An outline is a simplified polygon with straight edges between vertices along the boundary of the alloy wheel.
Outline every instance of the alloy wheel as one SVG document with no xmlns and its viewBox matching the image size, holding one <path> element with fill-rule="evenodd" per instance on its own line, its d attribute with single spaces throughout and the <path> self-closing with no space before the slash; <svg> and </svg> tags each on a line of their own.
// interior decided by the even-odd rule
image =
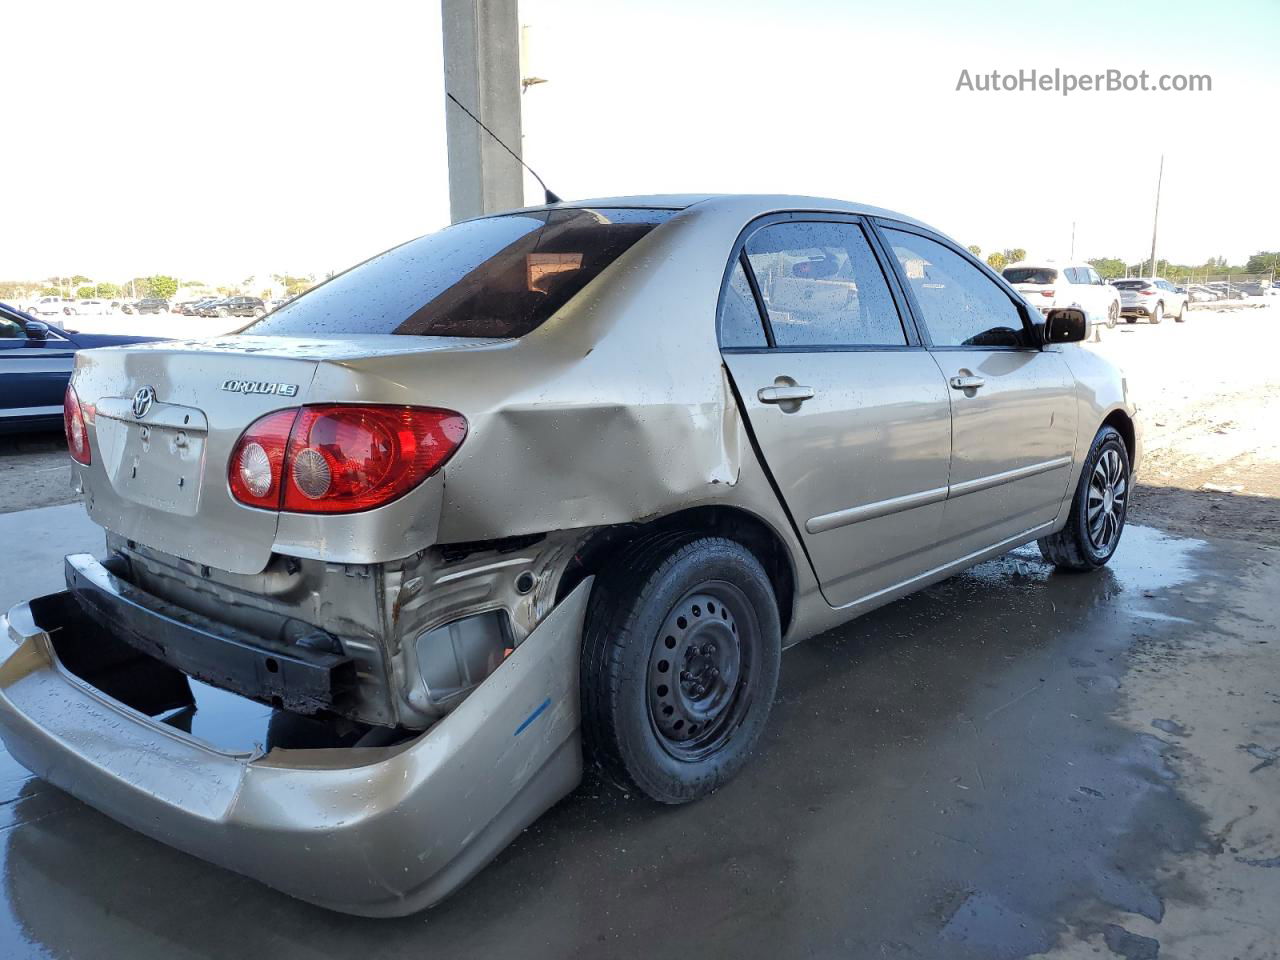
<svg viewBox="0 0 1280 960">
<path fill-rule="evenodd" d="M 1128 488 L 1128 479 L 1119 452 L 1112 448 L 1104 450 L 1094 467 L 1090 480 L 1087 498 L 1087 529 L 1091 544 L 1099 553 L 1107 554 L 1114 548 L 1124 521 Z"/>
</svg>

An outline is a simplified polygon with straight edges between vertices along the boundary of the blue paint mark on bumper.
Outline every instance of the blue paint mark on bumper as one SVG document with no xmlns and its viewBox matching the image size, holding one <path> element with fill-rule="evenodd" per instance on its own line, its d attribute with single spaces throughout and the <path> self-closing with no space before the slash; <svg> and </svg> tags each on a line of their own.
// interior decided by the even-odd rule
<svg viewBox="0 0 1280 960">
<path fill-rule="evenodd" d="M 551 704 L 551 699 L 547 698 L 518 726 L 513 735 L 517 736 L 533 723 Z"/>
</svg>

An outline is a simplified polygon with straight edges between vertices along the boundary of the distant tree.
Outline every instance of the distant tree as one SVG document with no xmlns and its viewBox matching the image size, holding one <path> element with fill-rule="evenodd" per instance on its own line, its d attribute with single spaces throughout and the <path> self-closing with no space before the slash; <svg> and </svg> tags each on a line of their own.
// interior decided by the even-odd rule
<svg viewBox="0 0 1280 960">
<path fill-rule="evenodd" d="M 149 296 L 167 300 L 173 297 L 178 290 L 179 284 L 177 279 L 166 275 L 154 275 L 147 278 L 146 282 Z"/>
<path fill-rule="evenodd" d="M 100 282 L 95 289 L 94 294 L 97 298 L 104 299 L 110 299 L 118 297 L 121 292 L 118 286 L 109 282 Z"/>
<path fill-rule="evenodd" d="M 95 296 L 96 289 L 94 286 L 82 285 L 75 290 L 75 296 L 79 299 L 89 299 Z"/>
<path fill-rule="evenodd" d="M 1007 259 L 1005 255 L 999 252 L 994 252 L 988 255 L 987 260 L 988 265 L 994 270 L 999 271 L 1003 269 L 1007 264 Z"/>
<path fill-rule="evenodd" d="M 1123 260 L 1116 258 L 1095 258 L 1087 261 L 1104 279 L 1111 279 L 1125 276 L 1126 268 Z"/>
<path fill-rule="evenodd" d="M 968 245 L 967 250 L 975 257 L 981 257 L 981 248 L 977 244 L 973 245 Z"/>
<path fill-rule="evenodd" d="M 1022 248 L 1008 248 L 1003 251 L 1003 255 L 1007 263 L 1014 263 L 1022 261 L 1026 259 L 1026 250 Z"/>
<path fill-rule="evenodd" d="M 86 276 L 77 274 L 69 278 L 68 281 L 69 285 L 75 285 L 86 284 L 90 282 L 90 278 Z"/>
<path fill-rule="evenodd" d="M 273 280 L 284 288 L 284 295 L 290 298 L 308 290 L 316 283 L 314 275 L 300 276 L 295 276 L 284 274 L 272 274 Z"/>
<path fill-rule="evenodd" d="M 1245 267 L 1245 272 L 1252 273 L 1267 273 L 1277 269 L 1280 264 L 1280 252 L 1270 251 L 1260 251 L 1249 258 Z"/>
<path fill-rule="evenodd" d="M 56 286 L 46 286 L 40 289 L 40 296 L 57 296 L 61 295 L 61 290 Z"/>
<path fill-rule="evenodd" d="M 0 283 L 0 299 L 5 300 L 22 300 L 29 296 L 32 288 L 31 284 L 27 282 L 17 281 L 5 281 Z"/>
</svg>

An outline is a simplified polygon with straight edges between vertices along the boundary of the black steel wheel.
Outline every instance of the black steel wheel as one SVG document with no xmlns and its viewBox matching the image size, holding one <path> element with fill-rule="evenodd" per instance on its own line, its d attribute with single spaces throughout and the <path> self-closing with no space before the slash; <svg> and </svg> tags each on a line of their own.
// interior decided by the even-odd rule
<svg viewBox="0 0 1280 960">
<path fill-rule="evenodd" d="M 779 618 L 772 585 L 758 559 L 742 544 L 722 537 L 664 534 L 639 543 L 597 577 L 584 633 L 582 669 L 582 729 L 588 762 L 616 785 L 664 803 L 684 803 L 706 795 L 733 776 L 746 762 L 765 726 L 778 679 L 781 645 Z"/>
<path fill-rule="evenodd" d="M 1113 427 L 1104 426 L 1097 434 L 1084 464 L 1067 522 L 1062 530 L 1038 541 L 1042 557 L 1062 569 L 1081 571 L 1093 570 L 1107 563 L 1118 547 L 1125 523 L 1132 483 L 1128 453 L 1121 436 Z"/>
</svg>

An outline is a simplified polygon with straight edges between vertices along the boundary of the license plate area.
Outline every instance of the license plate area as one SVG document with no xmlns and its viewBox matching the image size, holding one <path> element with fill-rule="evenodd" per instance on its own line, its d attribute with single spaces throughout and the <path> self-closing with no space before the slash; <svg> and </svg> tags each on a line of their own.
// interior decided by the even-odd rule
<svg viewBox="0 0 1280 960">
<path fill-rule="evenodd" d="M 96 433 L 104 469 L 116 493 L 131 502 L 179 516 L 194 516 L 198 512 L 207 436 L 207 420 L 200 411 L 168 405 L 157 405 L 144 420 L 122 417 L 104 397 L 97 410 Z"/>
</svg>

